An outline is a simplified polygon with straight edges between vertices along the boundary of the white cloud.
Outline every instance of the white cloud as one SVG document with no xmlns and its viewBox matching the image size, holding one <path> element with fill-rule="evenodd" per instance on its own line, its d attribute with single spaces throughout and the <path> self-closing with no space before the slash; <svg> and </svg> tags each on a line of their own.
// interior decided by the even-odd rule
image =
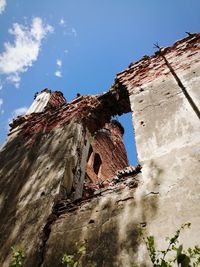
<svg viewBox="0 0 200 267">
<path fill-rule="evenodd" d="M 57 58 L 56 63 L 59 68 L 62 66 L 62 61 L 59 59 L 58 60 Z"/>
<path fill-rule="evenodd" d="M 70 28 L 72 29 L 68 29 L 63 32 L 64 35 L 72 36 L 76 38 L 78 34 L 77 33 L 76 29 L 74 28 Z"/>
<path fill-rule="evenodd" d="M 72 28 L 71 31 L 75 38 L 76 36 L 77 38 L 77 32 L 75 28 Z"/>
<path fill-rule="evenodd" d="M 0 92 L 3 88 L 3 84 L 0 78 Z"/>
<path fill-rule="evenodd" d="M 20 82 L 20 74 L 27 71 L 29 67 L 31 67 L 38 57 L 42 42 L 42 41 L 47 35 L 49 33 L 53 32 L 53 27 L 49 25 L 44 24 L 40 17 L 33 18 L 31 26 L 29 27 L 16 23 L 14 23 L 12 28 L 8 32 L 15 37 L 14 44 L 12 44 L 9 42 L 4 43 L 5 51 L 0 54 L 0 73 L 7 75 L 7 80 L 13 83 L 18 87 Z"/>
<path fill-rule="evenodd" d="M 0 98 L 0 110 L 3 104 L 3 100 L 4 99 Z"/>
<path fill-rule="evenodd" d="M 58 68 L 54 73 L 55 76 L 61 78 L 62 76 L 61 70 L 60 70 L 62 66 L 62 61 L 59 59 L 57 59 L 56 62 Z"/>
<path fill-rule="evenodd" d="M 6 127 L 6 130 L 9 131 L 10 129 L 9 125 L 13 120 L 14 118 L 15 120 L 17 116 L 20 116 L 25 115 L 28 109 L 28 107 L 21 107 L 16 109 L 11 113 L 11 117 L 9 117 L 7 123 L 8 123 Z"/>
<path fill-rule="evenodd" d="M 6 0 L 0 0 L 0 14 L 2 14 L 5 9 L 6 5 Z"/>
<path fill-rule="evenodd" d="M 0 114 L 3 114 L 4 112 L 3 108 L 2 110 L 3 103 L 4 103 L 2 98 L 0 98 Z"/>
<path fill-rule="evenodd" d="M 66 24 L 65 20 L 62 18 L 61 18 L 59 22 L 59 23 L 61 26 L 65 26 Z"/>
<path fill-rule="evenodd" d="M 21 107 L 16 109 L 15 109 L 12 114 L 13 119 L 14 118 L 18 116 L 25 115 L 28 109 L 27 107 Z"/>
<path fill-rule="evenodd" d="M 69 51 L 70 50 L 66 49 L 65 48 L 64 53 L 68 54 L 66 53 L 69 53 Z"/>
<path fill-rule="evenodd" d="M 12 83 L 17 87 L 15 88 L 19 88 L 21 79 L 18 73 L 13 74 L 12 76 L 12 74 L 7 77 L 7 81 L 11 82 Z"/>
<path fill-rule="evenodd" d="M 62 75 L 61 71 L 57 70 L 58 71 L 55 71 L 54 75 L 57 77 L 61 78 L 62 76 Z"/>
</svg>

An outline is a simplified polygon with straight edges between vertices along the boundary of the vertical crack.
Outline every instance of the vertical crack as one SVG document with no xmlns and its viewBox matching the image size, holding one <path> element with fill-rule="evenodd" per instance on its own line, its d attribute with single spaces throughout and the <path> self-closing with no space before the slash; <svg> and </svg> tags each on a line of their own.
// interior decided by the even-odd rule
<svg viewBox="0 0 200 267">
<path fill-rule="evenodd" d="M 40 236 L 40 243 L 38 249 L 38 256 L 39 260 L 37 266 L 38 267 L 42 267 L 43 265 L 44 260 L 45 256 L 46 248 L 46 244 L 49 238 L 51 232 L 51 228 L 53 224 L 57 219 L 58 217 L 55 211 L 53 206 L 52 212 L 47 219 L 47 221 L 44 227 L 43 228 L 42 232 Z"/>
<path fill-rule="evenodd" d="M 186 98 L 194 111 L 199 119 L 200 119 L 200 111 L 190 95 L 189 94 L 186 88 L 180 79 L 171 65 L 164 54 L 162 53 L 161 49 L 157 44 L 156 47 L 160 49 L 158 52 L 165 62 L 166 65 L 170 71 L 176 81 L 178 85 L 181 89 Z"/>
<path fill-rule="evenodd" d="M 49 239 L 51 233 L 52 227 L 59 217 L 66 212 L 72 212 L 78 208 L 78 203 L 80 203 L 81 199 L 76 200 L 72 201 L 68 199 L 63 199 L 55 202 L 52 208 L 52 210 L 48 217 L 44 226 L 40 234 L 39 240 L 39 244 L 37 250 L 37 256 L 38 260 L 36 266 L 37 267 L 42 267 L 44 263 L 46 251 L 46 245 Z"/>
</svg>

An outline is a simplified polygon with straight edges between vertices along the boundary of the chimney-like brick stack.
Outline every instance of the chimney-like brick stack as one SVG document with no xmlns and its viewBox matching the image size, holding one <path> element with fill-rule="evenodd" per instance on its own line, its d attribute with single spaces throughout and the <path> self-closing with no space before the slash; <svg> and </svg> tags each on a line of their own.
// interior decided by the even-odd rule
<svg viewBox="0 0 200 267">
<path fill-rule="evenodd" d="M 113 120 L 109 123 L 106 123 L 104 128 L 98 131 L 93 138 L 90 149 L 88 157 L 87 168 L 86 175 L 90 182 L 95 183 L 102 182 L 109 177 L 113 177 L 116 173 L 116 171 L 124 168 L 128 166 L 128 162 L 127 155 L 123 141 L 123 137 L 124 129 L 118 121 Z"/>
</svg>

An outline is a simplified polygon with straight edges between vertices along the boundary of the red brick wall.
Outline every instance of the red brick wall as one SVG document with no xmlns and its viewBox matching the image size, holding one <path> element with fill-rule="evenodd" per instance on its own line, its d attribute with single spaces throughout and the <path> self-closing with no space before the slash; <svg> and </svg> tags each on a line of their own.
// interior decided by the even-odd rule
<svg viewBox="0 0 200 267">
<path fill-rule="evenodd" d="M 126 152 L 125 147 L 123 141 L 123 127 L 117 122 L 114 121 L 106 124 L 104 128 L 98 131 L 91 143 L 91 147 L 88 159 L 87 168 L 87 177 L 90 181 L 94 183 L 103 181 L 114 176 L 115 176 L 116 171 L 122 169 L 128 165 L 128 161 Z"/>
</svg>

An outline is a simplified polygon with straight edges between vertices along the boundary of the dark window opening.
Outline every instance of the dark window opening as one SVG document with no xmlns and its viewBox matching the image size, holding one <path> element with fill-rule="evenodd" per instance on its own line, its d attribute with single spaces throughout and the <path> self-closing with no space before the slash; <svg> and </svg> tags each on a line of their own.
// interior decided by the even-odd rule
<svg viewBox="0 0 200 267">
<path fill-rule="evenodd" d="M 96 175 L 98 175 L 102 162 L 102 161 L 99 154 L 97 153 L 95 153 L 93 167 L 93 169 Z"/>
</svg>

